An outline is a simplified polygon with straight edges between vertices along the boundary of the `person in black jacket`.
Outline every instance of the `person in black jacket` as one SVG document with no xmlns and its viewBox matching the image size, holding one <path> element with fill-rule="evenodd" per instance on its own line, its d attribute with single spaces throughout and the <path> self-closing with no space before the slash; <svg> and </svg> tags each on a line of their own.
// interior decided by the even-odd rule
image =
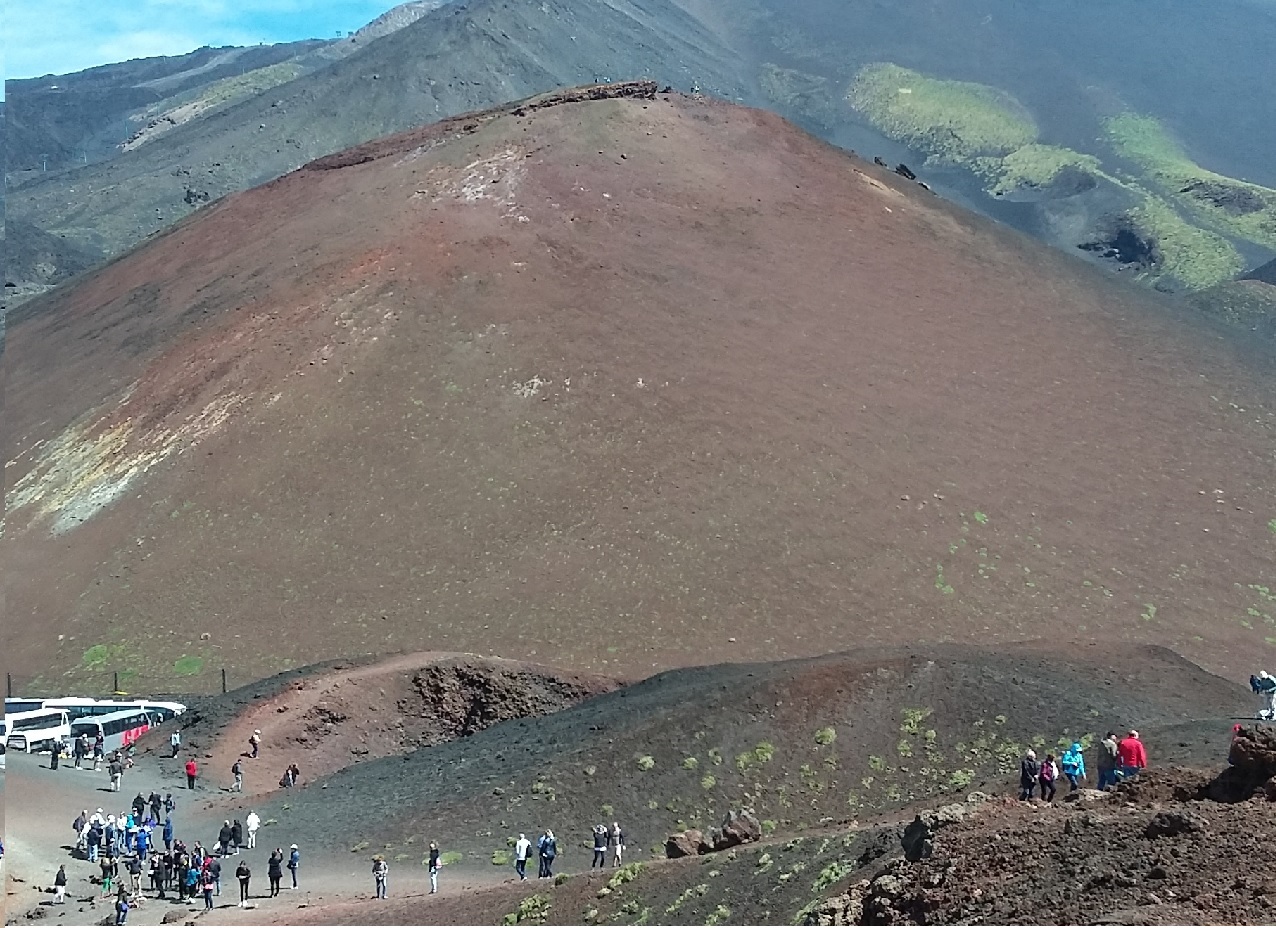
<svg viewBox="0 0 1276 928">
<path fill-rule="evenodd" d="M 246 861 L 241 861 L 236 869 L 235 874 L 239 882 L 240 890 L 240 898 L 239 907 L 246 907 L 249 899 L 249 886 L 251 875 L 251 871 Z"/>
<path fill-rule="evenodd" d="M 268 861 L 268 876 L 270 884 L 270 897 L 277 897 L 280 892 L 280 884 L 282 879 L 283 859 L 283 853 L 282 848 L 277 848 L 272 853 Z"/>
<path fill-rule="evenodd" d="M 1021 789 L 1019 797 L 1021 801 L 1026 801 L 1032 798 L 1040 772 L 1040 767 L 1036 759 L 1035 751 L 1029 749 L 1021 761 L 1020 780 Z"/>
</svg>

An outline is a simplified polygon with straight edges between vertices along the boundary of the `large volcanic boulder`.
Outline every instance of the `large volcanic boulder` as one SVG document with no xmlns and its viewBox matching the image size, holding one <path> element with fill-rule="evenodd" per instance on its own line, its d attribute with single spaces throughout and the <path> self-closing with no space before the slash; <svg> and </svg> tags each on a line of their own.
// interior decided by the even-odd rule
<svg viewBox="0 0 1276 928">
<path fill-rule="evenodd" d="M 698 829 L 688 829 L 688 830 L 670 835 L 665 842 L 666 857 L 671 859 L 699 855 L 704 838 L 703 834 Z"/>
</svg>

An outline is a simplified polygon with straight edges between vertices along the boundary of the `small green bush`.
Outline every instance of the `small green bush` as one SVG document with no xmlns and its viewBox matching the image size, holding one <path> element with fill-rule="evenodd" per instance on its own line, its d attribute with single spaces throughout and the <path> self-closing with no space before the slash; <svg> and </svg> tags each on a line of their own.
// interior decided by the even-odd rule
<svg viewBox="0 0 1276 928">
<path fill-rule="evenodd" d="M 656 764 L 654 758 L 650 755 L 643 755 L 637 759 L 637 764 L 640 769 L 644 771 L 648 771 L 654 768 Z"/>
<path fill-rule="evenodd" d="M 836 738 L 836 730 L 832 727 L 825 727 L 815 731 L 814 740 L 818 745 L 825 746 L 832 744 Z"/>
</svg>

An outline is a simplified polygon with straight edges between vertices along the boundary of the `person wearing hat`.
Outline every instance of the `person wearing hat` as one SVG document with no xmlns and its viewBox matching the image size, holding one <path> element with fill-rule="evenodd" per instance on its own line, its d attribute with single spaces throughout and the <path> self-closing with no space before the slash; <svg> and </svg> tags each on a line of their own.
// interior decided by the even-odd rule
<svg viewBox="0 0 1276 928">
<path fill-rule="evenodd" d="M 1019 797 L 1021 801 L 1031 800 L 1040 772 L 1040 767 L 1036 759 L 1036 755 L 1034 750 L 1029 749 L 1021 761 L 1021 769 L 1020 784 L 1021 788 Z"/>
<path fill-rule="evenodd" d="M 1130 729 L 1126 737 L 1118 743 L 1118 766 L 1122 778 L 1130 778 L 1135 776 L 1147 766 L 1147 757 L 1145 747 L 1139 739 L 1138 730 Z"/>
<path fill-rule="evenodd" d="M 387 898 L 388 880 L 388 863 L 383 855 L 378 854 L 373 857 L 372 873 L 374 877 L 375 887 L 375 898 L 380 899 Z"/>
<path fill-rule="evenodd" d="M 261 741 L 261 730 L 255 730 L 249 739 L 250 751 L 250 756 L 254 759 L 258 757 L 260 743 Z"/>
<path fill-rule="evenodd" d="M 297 873 L 300 863 L 301 856 L 299 852 L 298 845 L 294 843 L 291 845 L 289 859 L 287 866 L 291 873 L 292 883 L 292 889 L 298 888 Z"/>
</svg>

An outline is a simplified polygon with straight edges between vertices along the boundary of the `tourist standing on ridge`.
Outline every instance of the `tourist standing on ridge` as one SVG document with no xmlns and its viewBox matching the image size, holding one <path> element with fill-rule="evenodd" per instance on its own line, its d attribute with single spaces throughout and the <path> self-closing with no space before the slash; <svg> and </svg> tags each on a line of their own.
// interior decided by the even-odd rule
<svg viewBox="0 0 1276 928">
<path fill-rule="evenodd" d="M 610 836 L 613 852 L 613 866 L 617 867 L 621 866 L 623 855 L 625 848 L 625 836 L 623 831 L 617 822 L 613 822 L 612 830 Z"/>
<path fill-rule="evenodd" d="M 604 824 L 596 824 L 593 829 L 593 858 L 591 864 L 591 870 L 597 867 L 601 869 L 605 866 L 607 848 L 609 839 L 608 830 Z"/>
<path fill-rule="evenodd" d="M 515 844 L 515 868 L 521 881 L 526 881 L 526 866 L 529 855 L 530 857 L 531 843 L 526 837 L 524 833 L 520 833 L 519 837 Z"/>
<path fill-rule="evenodd" d="M 546 829 L 542 842 L 543 842 L 540 850 L 541 858 L 541 863 L 545 878 L 553 878 L 552 867 L 557 854 L 557 846 L 556 839 L 551 829 Z"/>
<path fill-rule="evenodd" d="M 268 876 L 270 884 L 270 898 L 278 897 L 280 890 L 280 884 L 282 879 L 283 857 L 283 853 L 281 848 L 277 848 L 272 853 L 268 861 Z"/>
<path fill-rule="evenodd" d="M 1250 681 L 1253 692 L 1263 698 L 1264 706 L 1258 713 L 1259 720 L 1276 721 L 1276 678 L 1269 674 L 1265 669 L 1256 674 L 1251 676 Z"/>
<path fill-rule="evenodd" d="M 1078 742 L 1073 742 L 1070 748 L 1061 755 L 1060 762 L 1064 776 L 1068 779 L 1070 786 L 1070 793 L 1078 790 L 1078 780 L 1086 780 L 1086 773 L 1082 745 Z"/>
<path fill-rule="evenodd" d="M 194 757 L 190 757 L 185 765 L 185 772 L 189 790 L 194 790 L 196 786 L 196 782 L 198 774 L 198 766 Z"/>
<path fill-rule="evenodd" d="M 297 873 L 300 864 L 301 856 L 297 844 L 291 844 L 289 859 L 287 866 L 291 873 L 292 887 L 294 889 L 298 888 Z"/>
<path fill-rule="evenodd" d="M 1145 747 L 1139 739 L 1139 734 L 1137 730 L 1131 729 L 1125 738 L 1120 741 L 1118 745 L 1117 757 L 1121 775 L 1124 778 L 1134 777 L 1147 766 L 1147 759 Z"/>
<path fill-rule="evenodd" d="M 1040 769 L 1036 759 L 1035 751 L 1029 749 L 1021 761 L 1020 780 L 1020 801 L 1030 800 L 1033 796 Z"/>
<path fill-rule="evenodd" d="M 388 863 L 382 854 L 378 854 L 373 857 L 372 873 L 374 878 L 375 899 L 384 899 L 388 897 Z"/>
<path fill-rule="evenodd" d="M 438 846 L 435 842 L 431 842 L 429 846 L 428 870 L 431 887 L 430 894 L 437 894 L 438 884 L 438 874 L 442 864 L 440 851 Z"/>
<path fill-rule="evenodd" d="M 260 817 L 254 810 L 250 810 L 246 820 L 248 840 L 247 848 L 252 849 L 256 847 L 256 835 L 261 823 Z"/>
<path fill-rule="evenodd" d="M 249 886 L 251 875 L 251 871 L 246 861 L 241 861 L 235 871 L 235 875 L 238 880 L 240 889 L 240 896 L 239 907 L 246 907 L 249 899 Z"/>
</svg>

